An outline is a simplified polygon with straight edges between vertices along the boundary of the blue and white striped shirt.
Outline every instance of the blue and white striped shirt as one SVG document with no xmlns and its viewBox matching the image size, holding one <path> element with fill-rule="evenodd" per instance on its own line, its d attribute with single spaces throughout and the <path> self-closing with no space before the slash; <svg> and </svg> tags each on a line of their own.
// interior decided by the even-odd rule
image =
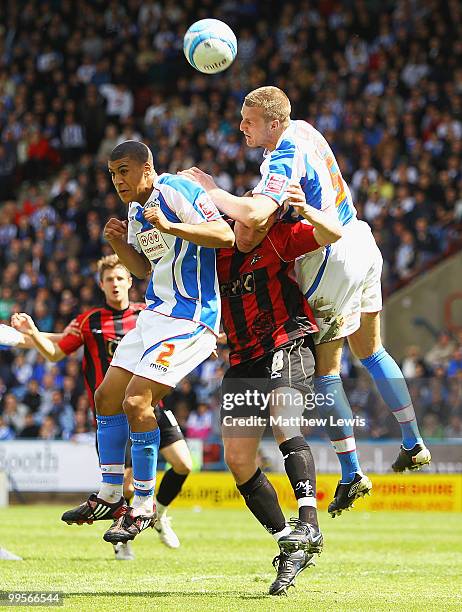
<svg viewBox="0 0 462 612">
<path fill-rule="evenodd" d="M 144 206 L 137 202 L 130 202 L 128 214 L 128 241 L 139 253 L 143 252 L 151 262 L 153 270 L 146 294 L 146 308 L 174 318 L 191 320 L 206 326 L 215 333 L 219 332 L 221 308 L 216 268 L 216 249 L 202 247 L 172 235 L 159 232 L 144 218 L 143 211 L 149 207 L 158 205 L 168 220 L 173 223 L 199 224 L 220 219 L 221 215 L 205 191 L 197 184 L 183 177 L 165 173 L 156 178 L 151 195 Z"/>
<path fill-rule="evenodd" d="M 308 123 L 304 121 L 291 121 L 290 125 L 282 134 L 274 150 L 270 152 L 265 152 L 265 158 L 260 168 L 262 179 L 253 191 L 254 194 L 261 194 L 271 197 L 279 206 L 283 204 L 287 187 L 291 184 L 300 184 L 305 194 L 307 203 L 315 208 L 332 212 L 336 211 L 340 222 L 343 226 L 356 217 L 356 212 L 350 191 L 340 172 L 336 159 L 329 145 L 321 133 Z"/>
</svg>

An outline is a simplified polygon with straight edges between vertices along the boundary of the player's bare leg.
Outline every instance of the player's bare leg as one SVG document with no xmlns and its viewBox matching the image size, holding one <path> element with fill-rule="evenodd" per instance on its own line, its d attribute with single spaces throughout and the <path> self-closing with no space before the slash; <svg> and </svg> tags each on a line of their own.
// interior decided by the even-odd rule
<svg viewBox="0 0 462 612">
<path fill-rule="evenodd" d="M 315 387 L 316 393 L 323 395 L 323 402 L 316 402 L 319 416 L 327 420 L 326 430 L 341 465 L 342 475 L 335 492 L 333 501 L 329 504 L 328 512 L 334 517 L 351 508 L 355 500 L 369 493 L 372 487 L 371 481 L 362 473 L 357 455 L 353 426 L 344 424 L 340 419 L 346 420 L 353 419 L 352 411 L 344 390 L 340 376 L 341 356 L 344 342 L 343 338 L 326 342 L 316 345 L 316 370 Z"/>
<path fill-rule="evenodd" d="M 362 313 L 360 328 L 348 338 L 349 344 L 353 353 L 368 370 L 376 385 L 384 401 L 388 406 L 396 419 L 401 429 L 402 437 L 402 445 L 397 459 L 392 466 L 394 471 L 416 470 L 431 462 L 431 455 L 424 443 L 419 431 L 411 398 L 404 378 L 400 368 L 382 345 L 380 326 L 380 312 L 373 313 Z"/>
<path fill-rule="evenodd" d="M 127 502 L 132 498 L 134 493 L 133 478 L 133 471 L 131 467 L 126 467 L 124 471 L 123 495 Z"/>
<path fill-rule="evenodd" d="M 157 515 L 154 527 L 158 533 L 160 541 L 168 547 L 176 549 L 180 546 L 180 542 L 171 525 L 171 517 L 167 515 L 168 506 L 179 493 L 184 482 L 192 469 L 192 460 L 190 452 L 185 440 L 178 440 L 160 450 L 164 458 L 172 467 L 164 474 L 157 493 L 156 504 Z"/>
<path fill-rule="evenodd" d="M 133 482 L 135 491 L 132 507 L 127 510 L 111 527 L 103 536 L 105 540 L 113 543 L 124 542 L 134 539 L 140 532 L 148 527 L 153 527 L 155 518 L 154 505 L 154 490 L 160 435 L 152 406 L 156 404 L 170 391 L 171 387 L 140 376 L 135 375 L 131 379 L 127 387 L 123 404 L 123 409 L 128 421 L 131 433 L 132 451 Z"/>
</svg>

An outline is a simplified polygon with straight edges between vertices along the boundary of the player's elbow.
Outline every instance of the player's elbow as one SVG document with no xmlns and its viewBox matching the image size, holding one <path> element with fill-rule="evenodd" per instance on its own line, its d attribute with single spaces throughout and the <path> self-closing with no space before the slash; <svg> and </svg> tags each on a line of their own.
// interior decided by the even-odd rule
<svg viewBox="0 0 462 612">
<path fill-rule="evenodd" d="M 222 234 L 221 239 L 222 243 L 221 248 L 231 248 L 234 246 L 235 242 L 235 235 L 232 229 L 226 224 L 224 224 L 225 226 L 222 231 Z"/>
<path fill-rule="evenodd" d="M 275 201 L 268 197 L 263 195 L 255 195 L 247 205 L 248 206 L 243 207 L 243 219 L 239 219 L 247 228 L 254 230 L 263 230 L 276 211 L 278 207 Z"/>
<path fill-rule="evenodd" d="M 343 228 L 340 223 L 336 223 L 331 229 L 331 232 L 332 236 L 331 243 L 333 243 L 339 240 L 343 235 Z"/>
<path fill-rule="evenodd" d="M 131 269 L 130 271 L 134 276 L 140 280 L 145 280 L 150 277 L 152 270 L 150 262 L 146 259 L 146 261 L 142 263 L 139 267 L 136 267 L 136 269 Z"/>
<path fill-rule="evenodd" d="M 264 211 L 252 208 L 245 212 L 242 222 L 248 229 L 255 230 L 262 230 L 267 222 L 268 220 L 268 216 Z"/>
<path fill-rule="evenodd" d="M 343 234 L 343 230 L 341 225 L 333 224 L 328 230 L 320 231 L 315 229 L 315 239 L 321 248 L 322 247 L 337 242 L 341 238 Z"/>
</svg>

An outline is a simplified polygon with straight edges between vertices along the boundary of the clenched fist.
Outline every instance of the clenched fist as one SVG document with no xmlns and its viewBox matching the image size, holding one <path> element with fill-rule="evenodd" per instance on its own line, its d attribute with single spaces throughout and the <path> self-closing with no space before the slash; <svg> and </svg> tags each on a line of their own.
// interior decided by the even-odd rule
<svg viewBox="0 0 462 612">
<path fill-rule="evenodd" d="M 24 313 L 14 313 L 11 318 L 11 326 L 18 331 L 28 336 L 32 336 L 39 331 L 38 330 L 32 318 L 28 314 Z"/>
<path fill-rule="evenodd" d="M 162 232 L 166 233 L 170 233 L 172 225 L 167 219 L 162 211 L 159 206 L 154 206 L 144 211 L 144 216 L 146 220 L 150 223 L 157 229 Z"/>
<path fill-rule="evenodd" d="M 103 235 L 105 239 L 109 242 L 116 240 L 126 240 L 127 236 L 128 227 L 128 223 L 125 219 L 125 222 L 115 218 L 110 218 L 106 224 L 103 231 Z"/>
</svg>

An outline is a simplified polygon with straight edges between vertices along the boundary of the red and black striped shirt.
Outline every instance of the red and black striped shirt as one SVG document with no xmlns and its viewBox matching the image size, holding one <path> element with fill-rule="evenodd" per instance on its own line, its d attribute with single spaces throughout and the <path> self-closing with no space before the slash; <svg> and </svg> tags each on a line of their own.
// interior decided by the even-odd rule
<svg viewBox="0 0 462 612">
<path fill-rule="evenodd" d="M 62 351 L 67 355 L 77 350 L 80 346 L 84 346 L 83 368 L 84 380 L 91 405 L 94 409 L 94 393 L 103 380 L 105 374 L 108 369 L 117 346 L 126 333 L 135 327 L 138 315 L 145 307 L 145 303 L 130 303 L 129 308 L 122 310 L 116 310 L 107 305 L 89 310 L 79 315 L 76 319 L 76 330 L 79 334 L 69 333 L 60 340 L 58 344 Z"/>
<path fill-rule="evenodd" d="M 320 248 L 313 235 L 314 227 L 303 222 L 291 223 L 278 222 L 273 226 L 259 246 L 249 253 L 242 253 L 236 248 L 218 250 L 217 268 L 222 302 L 222 320 L 230 349 L 230 364 L 234 365 L 263 355 L 293 339 L 318 330 L 313 314 L 294 277 L 294 260 L 301 255 Z"/>
</svg>

